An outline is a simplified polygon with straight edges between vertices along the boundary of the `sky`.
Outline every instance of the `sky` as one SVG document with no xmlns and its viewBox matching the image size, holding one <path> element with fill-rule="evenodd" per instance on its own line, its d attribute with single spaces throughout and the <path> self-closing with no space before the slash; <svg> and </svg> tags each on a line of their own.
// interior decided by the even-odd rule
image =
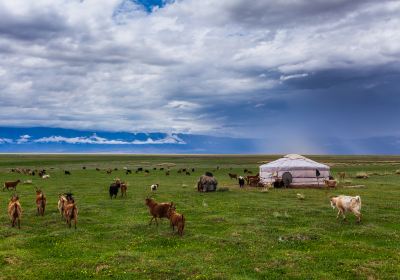
<svg viewBox="0 0 400 280">
<path fill-rule="evenodd" d="M 126 141 L 109 145 L 123 145 L 125 152 L 139 151 L 135 137 L 120 137 L 119 133 L 148 133 L 146 145 L 157 146 L 157 152 L 186 152 L 190 151 L 217 152 L 228 145 L 233 153 L 279 153 L 294 152 L 312 154 L 369 154 L 373 153 L 400 154 L 400 1 L 294 0 L 265 1 L 225 0 L 156 0 L 35 0 L 0 0 L 0 151 L 21 151 L 18 145 L 24 145 L 22 151 L 36 151 L 38 143 L 42 143 L 41 150 L 52 149 L 50 143 L 66 144 L 62 151 L 68 151 L 77 141 L 62 139 L 112 133 L 104 141 Z M 112 150 L 108 145 L 82 140 L 85 145 L 78 148 L 83 151 L 91 144 L 105 151 Z M 148 143 L 154 140 L 169 139 L 187 139 L 181 143 Z M 28 133 L 33 127 L 44 132 L 37 139 Z M 206 145 L 206 137 L 217 140 L 214 146 Z M 34 142 L 44 137 L 53 142 Z M 22 134 L 11 136 L 16 131 Z M 30 136 L 21 141 L 23 135 Z"/>
</svg>

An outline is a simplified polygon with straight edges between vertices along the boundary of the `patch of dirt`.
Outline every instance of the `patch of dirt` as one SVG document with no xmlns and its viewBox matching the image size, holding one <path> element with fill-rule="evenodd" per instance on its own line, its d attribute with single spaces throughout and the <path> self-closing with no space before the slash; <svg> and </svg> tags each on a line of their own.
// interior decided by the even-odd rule
<svg viewBox="0 0 400 280">
<path fill-rule="evenodd" d="M 20 260 L 13 256 L 7 256 L 9 257 L 4 257 L 4 263 L 8 265 L 18 265 L 20 262 Z"/>
<path fill-rule="evenodd" d="M 96 266 L 96 273 L 98 273 L 109 268 L 109 265 L 103 264 L 99 264 L 101 265 Z"/>
</svg>

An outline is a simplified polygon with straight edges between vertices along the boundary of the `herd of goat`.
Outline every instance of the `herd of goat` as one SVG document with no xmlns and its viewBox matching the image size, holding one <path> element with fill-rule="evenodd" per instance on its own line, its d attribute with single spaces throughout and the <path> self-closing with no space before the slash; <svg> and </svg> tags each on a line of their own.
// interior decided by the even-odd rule
<svg viewBox="0 0 400 280">
<path fill-rule="evenodd" d="M 165 218 L 169 219 L 173 232 L 177 226 L 178 234 L 182 236 L 185 225 L 185 220 L 184 216 L 176 211 L 176 207 L 173 202 L 169 202 L 157 203 L 153 198 L 146 198 L 145 202 L 152 217 L 149 224 L 151 225 L 153 221 L 158 225 L 157 219 Z M 330 202 L 332 207 L 338 210 L 337 219 L 341 214 L 344 220 L 346 212 L 352 212 L 357 218 L 357 222 L 361 222 L 361 198 L 358 196 L 353 197 L 340 195 L 340 196 L 331 197 Z M 77 228 L 78 208 L 72 193 L 67 193 L 59 194 L 58 205 L 58 211 L 70 229 L 73 221 L 75 230 Z M 22 180 L 4 182 L 3 190 L 15 190 L 8 204 L 8 213 L 12 227 L 18 226 L 19 229 L 22 212 L 19 196 L 15 193 L 17 186 Z M 109 187 L 109 194 L 111 199 L 117 197 L 119 190 L 121 190 L 121 197 L 126 197 L 128 185 L 117 177 Z M 260 181 L 259 174 L 254 175 L 240 176 L 229 172 L 228 175 L 231 179 L 237 179 L 240 187 L 242 188 L 245 182 L 249 185 L 256 186 Z M 36 188 L 36 199 L 37 215 L 44 216 L 47 201 L 45 195 L 42 190 Z M 17 168 L 10 171 L 34 176 L 37 175 L 44 179 L 51 178 L 44 169 L 40 170 L 22 169 Z M 182 174 L 190 175 L 190 171 L 195 172 L 195 169 L 180 168 L 177 172 Z M 336 187 L 336 180 L 326 180 L 325 183 L 328 187 Z M 138 167 L 135 173 L 143 172 L 149 174 L 149 170 Z M 159 188 L 159 184 L 154 184 L 150 186 L 150 190 L 154 192 Z M 131 174 L 133 170 L 124 167 L 125 174 Z M 107 169 L 105 173 L 109 174 L 119 169 Z M 250 170 L 244 169 L 244 174 L 253 174 Z M 71 175 L 70 171 L 64 169 L 64 175 Z M 345 178 L 345 173 L 343 172 L 338 174 L 341 178 Z M 166 172 L 167 177 L 170 173 L 169 168 Z M 96 171 L 101 171 L 97 167 Z M 85 170 L 86 166 L 81 168 Z M 164 167 L 159 169 L 163 171 Z M 28 180 L 23 182 L 28 182 L 32 180 Z"/>
</svg>

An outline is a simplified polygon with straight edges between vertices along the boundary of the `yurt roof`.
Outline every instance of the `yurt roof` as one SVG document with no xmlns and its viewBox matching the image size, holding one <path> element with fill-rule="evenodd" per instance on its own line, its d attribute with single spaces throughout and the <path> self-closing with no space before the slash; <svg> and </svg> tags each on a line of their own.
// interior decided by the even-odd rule
<svg viewBox="0 0 400 280">
<path fill-rule="evenodd" d="M 261 165 L 260 167 L 262 171 L 266 171 L 293 170 L 305 170 L 312 169 L 325 170 L 329 170 L 330 168 L 329 166 L 322 164 L 297 154 L 289 154 L 279 159 L 266 164 Z"/>
</svg>

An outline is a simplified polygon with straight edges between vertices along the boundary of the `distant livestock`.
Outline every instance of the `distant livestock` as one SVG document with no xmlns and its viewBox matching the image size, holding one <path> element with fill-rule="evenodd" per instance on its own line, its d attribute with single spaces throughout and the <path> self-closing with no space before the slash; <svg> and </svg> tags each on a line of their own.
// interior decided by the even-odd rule
<svg viewBox="0 0 400 280">
<path fill-rule="evenodd" d="M 42 179 L 46 179 L 50 178 L 50 175 L 48 174 L 46 174 L 42 176 Z"/>
<path fill-rule="evenodd" d="M 324 182 L 327 187 L 331 188 L 335 188 L 337 184 L 337 181 L 335 180 L 326 180 L 325 178 Z"/>
<path fill-rule="evenodd" d="M 67 170 L 65 170 L 64 173 L 66 175 L 71 175 L 71 172 Z"/>
<path fill-rule="evenodd" d="M 357 223 L 361 222 L 361 197 L 359 196 L 353 196 L 355 197 L 349 196 L 342 195 L 338 196 L 335 196 L 330 198 L 330 202 L 333 209 L 338 209 L 338 213 L 336 218 L 339 218 L 340 215 L 342 215 L 344 221 L 346 219 L 345 214 L 347 212 L 352 212 L 357 218 Z"/>
<path fill-rule="evenodd" d="M 238 179 L 239 187 L 242 188 L 244 187 L 245 183 L 245 179 L 241 176 L 239 176 Z"/>
<path fill-rule="evenodd" d="M 157 190 L 159 186 L 159 184 L 154 184 L 150 186 L 150 190 L 153 191 L 157 191 Z"/>
<path fill-rule="evenodd" d="M 8 189 L 6 190 L 13 189 L 14 189 L 15 192 L 17 185 L 21 182 L 19 179 L 15 181 L 8 181 L 4 182 L 3 186 L 3 190 Z"/>
<path fill-rule="evenodd" d="M 228 173 L 228 175 L 230 178 L 231 179 L 237 179 L 237 174 Z"/>
</svg>

